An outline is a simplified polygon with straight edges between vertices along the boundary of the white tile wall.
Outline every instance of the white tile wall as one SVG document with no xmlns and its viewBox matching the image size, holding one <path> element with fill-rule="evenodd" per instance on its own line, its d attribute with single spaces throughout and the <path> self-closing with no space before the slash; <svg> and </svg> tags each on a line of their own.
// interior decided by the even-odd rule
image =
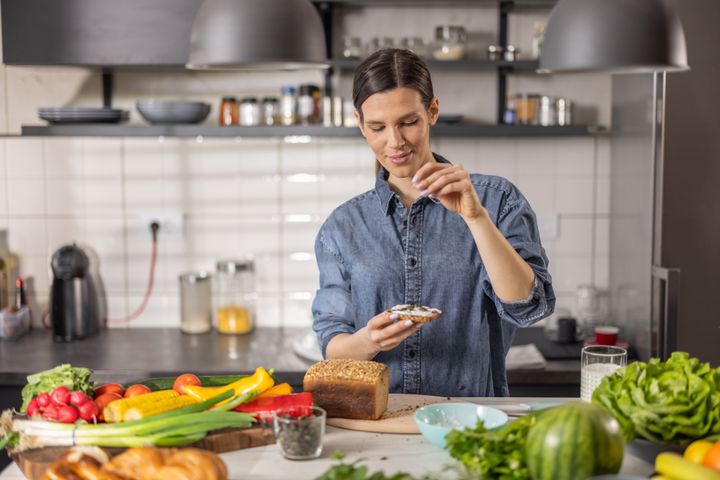
<svg viewBox="0 0 720 480">
<path fill-rule="evenodd" d="M 363 141 L 318 140 L 308 144 L 287 144 L 276 141 L 203 141 L 168 139 L 45 139 L 14 138 L 5 140 L 7 176 L 0 176 L 0 217 L 10 230 L 10 245 L 21 257 L 21 272 L 34 280 L 34 298 L 46 304 L 49 286 L 48 257 L 60 245 L 75 241 L 93 246 L 100 258 L 100 270 L 108 296 L 111 316 L 125 316 L 138 306 L 146 287 L 150 253 L 150 234 L 142 219 L 147 212 L 179 211 L 185 215 L 185 234 L 160 236 L 154 292 L 146 311 L 132 326 L 173 326 L 179 323 L 178 274 L 189 269 L 212 270 L 217 259 L 252 255 L 256 262 L 260 325 L 308 325 L 309 306 L 319 281 L 313 253 L 315 233 L 328 213 L 343 201 L 373 186 L 372 155 Z M 593 282 L 602 288 L 608 281 L 608 218 L 609 176 L 607 139 L 444 139 L 433 142 L 437 152 L 475 172 L 504 175 L 515 182 L 539 214 L 558 216 L 558 236 L 545 241 L 560 307 L 573 308 L 573 292 L 578 284 Z"/>
</svg>

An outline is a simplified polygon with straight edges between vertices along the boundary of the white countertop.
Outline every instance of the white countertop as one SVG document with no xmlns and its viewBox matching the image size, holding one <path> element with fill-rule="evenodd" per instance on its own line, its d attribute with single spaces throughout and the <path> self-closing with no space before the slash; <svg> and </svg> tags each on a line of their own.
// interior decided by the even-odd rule
<svg viewBox="0 0 720 480">
<path fill-rule="evenodd" d="M 358 460 L 369 468 L 369 473 L 382 469 L 387 475 L 401 471 L 415 475 L 441 471 L 443 466 L 456 462 L 445 451 L 429 443 L 420 435 L 381 434 L 351 431 L 328 426 L 324 443 L 323 452 L 319 459 L 304 461 L 285 460 L 276 444 L 220 454 L 229 469 L 230 479 L 237 480 L 248 478 L 259 480 L 267 480 L 280 478 L 313 479 L 338 462 L 330 459 L 331 454 L 338 450 L 347 455 L 342 462 L 351 463 Z M 654 470 L 652 465 L 626 453 L 621 473 L 649 476 Z M 533 398 L 498 398 L 492 399 L 480 398 L 467 400 L 488 405 L 542 402 L 567 399 Z M 0 474 L 0 480 L 17 480 L 25 478 L 13 463 Z"/>
</svg>

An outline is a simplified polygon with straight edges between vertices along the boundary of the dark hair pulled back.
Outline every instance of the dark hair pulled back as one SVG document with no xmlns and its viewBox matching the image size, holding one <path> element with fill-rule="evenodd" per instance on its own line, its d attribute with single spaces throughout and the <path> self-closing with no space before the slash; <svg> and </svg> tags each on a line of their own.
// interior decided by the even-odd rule
<svg viewBox="0 0 720 480">
<path fill-rule="evenodd" d="M 367 98 L 376 93 L 380 93 L 402 87 L 412 88 L 419 92 L 424 106 L 429 109 L 434 95 L 430 72 L 422 59 L 409 50 L 389 48 L 379 50 L 367 57 L 355 70 L 353 81 L 353 103 L 360 115 L 360 120 L 364 119 L 361 107 Z"/>
</svg>

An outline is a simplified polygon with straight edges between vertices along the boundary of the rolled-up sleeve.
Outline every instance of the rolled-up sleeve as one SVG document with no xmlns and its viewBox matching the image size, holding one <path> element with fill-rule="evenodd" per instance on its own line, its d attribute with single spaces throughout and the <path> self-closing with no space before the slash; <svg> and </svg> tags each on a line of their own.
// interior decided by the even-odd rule
<svg viewBox="0 0 720 480">
<path fill-rule="evenodd" d="M 528 264 L 534 272 L 534 281 L 532 289 L 527 298 L 514 301 L 506 302 L 499 299 L 493 290 L 487 271 L 483 267 L 481 275 L 484 291 L 493 301 L 501 318 L 521 327 L 528 326 L 551 314 L 555 305 L 555 297 L 548 268 L 549 261 L 541 244 L 539 232 L 535 215 L 526 199 L 517 192 L 519 198 L 507 202 L 498 219 L 497 226 L 516 251 Z"/>
<path fill-rule="evenodd" d="M 351 303 L 350 283 L 345 266 L 339 253 L 333 246 L 325 231 L 321 229 L 316 238 L 315 247 L 315 253 L 319 271 L 320 285 L 312 305 L 313 319 L 313 329 L 316 334 L 324 358 L 326 358 L 327 345 L 333 337 L 341 333 L 355 333 L 354 316 Z"/>
</svg>

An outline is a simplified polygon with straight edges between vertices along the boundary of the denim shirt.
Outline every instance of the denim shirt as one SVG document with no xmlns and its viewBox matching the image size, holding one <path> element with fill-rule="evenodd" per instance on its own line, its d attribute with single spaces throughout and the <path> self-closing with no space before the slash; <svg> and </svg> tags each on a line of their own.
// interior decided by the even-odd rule
<svg viewBox="0 0 720 480">
<path fill-rule="evenodd" d="M 547 257 L 541 244 L 535 215 L 527 201 L 512 183 L 502 177 L 474 174 L 470 178 L 481 202 L 503 235 L 535 272 L 534 284 L 528 298 L 505 303 L 496 296 L 469 228 L 459 215 L 446 209 L 436 200 L 420 196 L 407 211 L 387 181 L 388 172 L 380 167 L 374 189 L 359 195 L 336 208 L 320 228 L 314 245 L 320 276 L 320 285 L 312 306 L 314 321 L 313 327 L 325 357 L 328 343 L 338 333 L 353 333 L 366 325 L 369 319 L 397 304 L 417 304 L 442 309 L 440 318 L 423 326 L 392 350 L 381 352 L 373 360 L 385 363 L 390 368 L 390 392 L 449 396 L 508 396 L 505 359 L 517 327 L 528 326 L 552 313 L 555 303 Z M 435 155 L 436 161 L 450 163 L 443 158 Z"/>
</svg>

